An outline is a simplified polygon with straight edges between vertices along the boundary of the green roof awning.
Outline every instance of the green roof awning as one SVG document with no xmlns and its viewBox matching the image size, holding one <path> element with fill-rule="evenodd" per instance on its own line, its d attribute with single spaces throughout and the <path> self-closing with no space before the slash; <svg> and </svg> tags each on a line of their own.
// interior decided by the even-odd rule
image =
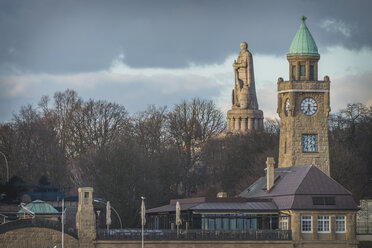
<svg viewBox="0 0 372 248">
<path fill-rule="evenodd" d="M 312 36 L 305 23 L 306 17 L 302 16 L 301 18 L 301 22 L 300 26 L 295 35 L 289 49 L 288 56 L 319 56 L 318 49 L 316 44 Z"/>
<path fill-rule="evenodd" d="M 39 200 L 35 200 L 25 206 L 28 209 L 36 214 L 58 214 L 58 212 L 54 207 L 47 203 L 43 201 Z M 22 214 L 24 213 L 28 214 L 28 212 L 26 210 L 22 208 L 16 213 L 18 214 Z"/>
</svg>

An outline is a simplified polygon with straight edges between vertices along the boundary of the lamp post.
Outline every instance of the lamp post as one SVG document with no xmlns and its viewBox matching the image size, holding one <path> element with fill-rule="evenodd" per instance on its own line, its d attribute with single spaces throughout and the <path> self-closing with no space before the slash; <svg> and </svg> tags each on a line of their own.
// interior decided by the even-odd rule
<svg viewBox="0 0 372 248">
<path fill-rule="evenodd" d="M 113 205 L 110 205 L 110 208 L 114 211 L 117 216 L 119 220 L 121 230 L 122 228 L 123 230 L 121 218 L 117 211 L 111 206 Z M 94 199 L 93 201 L 98 203 L 107 204 L 106 202 L 100 200 Z"/>
<path fill-rule="evenodd" d="M 146 223 L 146 217 L 145 219 L 146 211 L 145 204 L 144 200 L 147 199 L 143 196 L 141 196 L 142 203 L 141 206 L 141 218 L 142 234 L 142 248 L 144 248 L 144 226 Z"/>
<path fill-rule="evenodd" d="M 7 173 L 7 182 L 9 182 L 9 173 L 8 162 L 6 157 L 5 154 L 0 151 L 0 153 L 4 158 L 6 163 Z"/>
</svg>

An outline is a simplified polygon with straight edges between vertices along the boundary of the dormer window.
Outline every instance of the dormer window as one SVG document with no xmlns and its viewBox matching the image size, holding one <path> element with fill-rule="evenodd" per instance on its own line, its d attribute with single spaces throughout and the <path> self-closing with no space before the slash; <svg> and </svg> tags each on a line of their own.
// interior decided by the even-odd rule
<svg viewBox="0 0 372 248">
<path fill-rule="evenodd" d="M 312 197 L 313 203 L 313 205 L 336 205 L 335 198 L 335 197 L 319 196 L 315 196 L 317 197 Z"/>
</svg>

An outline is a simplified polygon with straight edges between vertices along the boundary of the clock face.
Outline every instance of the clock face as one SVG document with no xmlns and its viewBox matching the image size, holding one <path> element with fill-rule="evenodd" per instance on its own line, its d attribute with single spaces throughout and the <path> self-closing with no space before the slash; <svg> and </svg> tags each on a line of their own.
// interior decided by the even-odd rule
<svg viewBox="0 0 372 248">
<path fill-rule="evenodd" d="M 285 114 L 287 117 L 289 113 L 290 101 L 288 97 L 285 102 L 285 110 L 284 108 L 285 112 Z"/>
<path fill-rule="evenodd" d="M 303 99 L 300 106 L 302 113 L 308 116 L 310 116 L 314 114 L 317 110 L 317 104 L 315 100 L 312 98 L 308 97 Z"/>
<path fill-rule="evenodd" d="M 302 137 L 302 151 L 305 152 L 317 152 L 317 135 L 315 134 L 303 134 Z"/>
</svg>

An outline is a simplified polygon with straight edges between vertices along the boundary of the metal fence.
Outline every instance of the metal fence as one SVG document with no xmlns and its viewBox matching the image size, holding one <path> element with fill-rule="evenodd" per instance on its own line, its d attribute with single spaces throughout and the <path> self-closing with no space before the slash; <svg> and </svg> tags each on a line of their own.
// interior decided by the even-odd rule
<svg viewBox="0 0 372 248">
<path fill-rule="evenodd" d="M 215 230 L 211 231 L 199 230 L 183 230 L 178 233 L 178 236 L 176 230 L 145 230 L 144 235 L 144 240 L 291 240 L 291 230 L 266 230 L 244 231 L 220 231 Z M 109 231 L 105 230 L 97 230 L 97 240 L 141 240 L 142 234 L 140 229 L 114 229 Z"/>
</svg>

